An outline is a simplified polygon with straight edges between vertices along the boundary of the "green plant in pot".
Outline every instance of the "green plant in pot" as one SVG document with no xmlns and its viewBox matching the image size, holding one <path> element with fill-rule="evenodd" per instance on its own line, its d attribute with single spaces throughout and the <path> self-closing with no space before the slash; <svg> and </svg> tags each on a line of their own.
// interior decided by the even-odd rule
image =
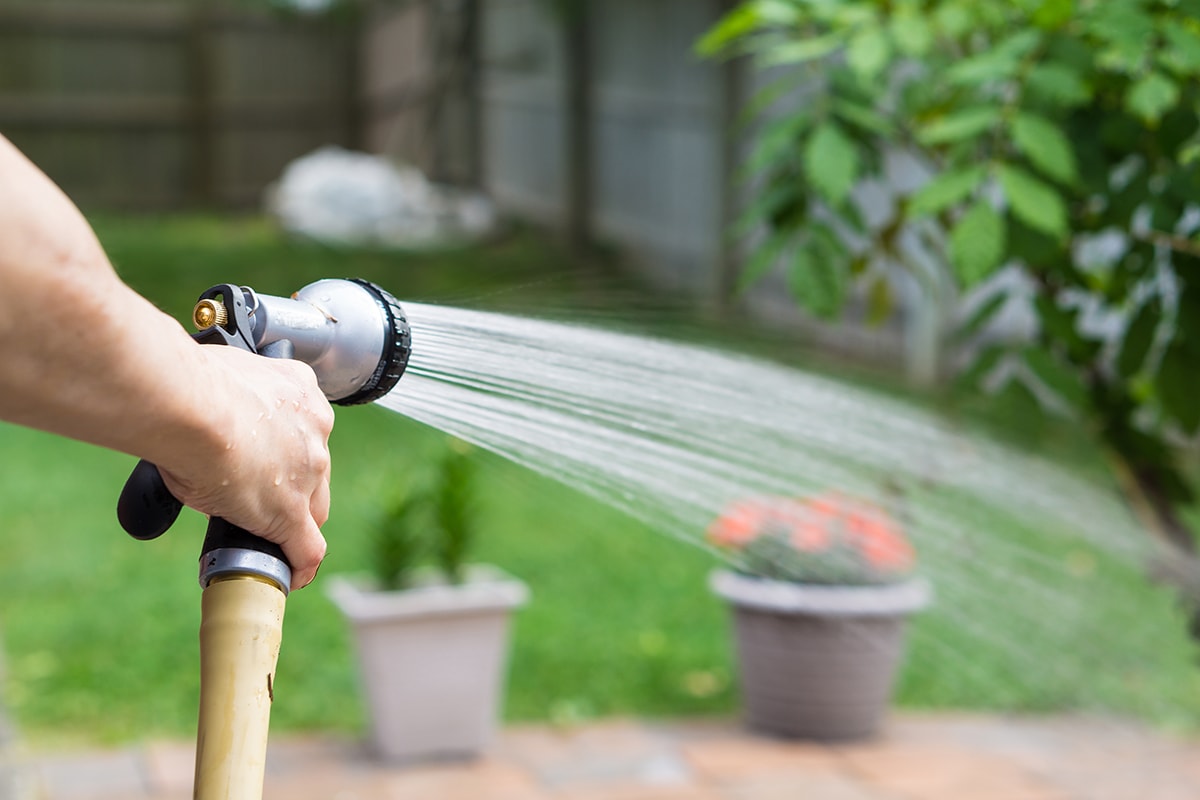
<svg viewBox="0 0 1200 800">
<path fill-rule="evenodd" d="M 709 540 L 727 555 L 731 567 L 713 573 L 711 588 L 729 602 L 733 611 L 741 686 L 747 724 L 757 731 L 788 737 L 841 740 L 864 738 L 876 731 L 889 702 L 897 668 L 901 660 L 906 618 L 930 602 L 929 584 L 915 575 L 916 554 L 897 521 L 876 505 L 838 493 L 827 493 L 808 498 L 760 497 L 735 502 L 709 527 Z"/>
<path fill-rule="evenodd" d="M 372 578 L 337 577 L 331 580 L 327 592 L 354 628 L 363 686 L 367 701 L 372 749 L 382 758 L 393 761 L 476 756 L 485 750 L 499 719 L 508 646 L 508 621 L 512 610 L 526 603 L 527 587 L 494 567 L 466 562 L 481 520 L 474 501 L 474 463 L 470 447 L 453 439 L 424 484 L 394 499 L 382 510 L 372 534 Z"/>
</svg>

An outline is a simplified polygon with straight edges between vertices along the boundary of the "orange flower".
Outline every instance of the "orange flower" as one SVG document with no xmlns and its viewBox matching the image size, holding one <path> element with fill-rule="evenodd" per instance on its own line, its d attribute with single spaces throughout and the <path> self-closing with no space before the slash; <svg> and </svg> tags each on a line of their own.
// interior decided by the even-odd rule
<svg viewBox="0 0 1200 800">
<path fill-rule="evenodd" d="M 882 509 L 868 502 L 836 492 L 828 492 L 804 499 L 766 496 L 734 502 L 710 527 L 707 535 L 714 544 L 737 552 L 768 574 L 788 574 L 799 580 L 810 574 L 817 578 L 828 577 L 830 567 L 850 581 L 886 579 L 908 573 L 915 565 L 915 553 L 896 521 Z M 760 549 L 759 540 L 785 543 L 796 556 L 803 556 L 804 560 L 795 560 L 777 549 Z"/>
<path fill-rule="evenodd" d="M 832 502 L 822 497 L 809 502 L 797 501 L 789 501 L 787 528 L 791 529 L 790 542 L 798 551 L 813 553 L 828 549 L 833 544 L 833 532 L 836 525 L 836 508 Z"/>
<path fill-rule="evenodd" d="M 911 568 L 915 559 L 915 554 L 911 545 L 901 533 L 895 523 L 880 510 L 865 506 L 847 516 L 848 527 L 853 543 L 860 551 L 872 567 L 885 572 L 902 572 Z"/>
<path fill-rule="evenodd" d="M 739 501 L 733 505 L 710 526 L 707 534 L 710 541 L 719 546 L 736 548 L 744 545 L 756 538 L 762 531 L 767 517 L 767 509 L 755 501 Z"/>
</svg>

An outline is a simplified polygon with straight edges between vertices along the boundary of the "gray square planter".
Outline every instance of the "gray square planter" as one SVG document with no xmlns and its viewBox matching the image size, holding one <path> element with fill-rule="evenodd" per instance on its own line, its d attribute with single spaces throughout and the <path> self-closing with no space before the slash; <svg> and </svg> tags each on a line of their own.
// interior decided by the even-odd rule
<svg viewBox="0 0 1200 800">
<path fill-rule="evenodd" d="M 508 622 L 512 610 L 524 604 L 529 594 L 524 584 L 491 567 L 471 567 L 466 583 L 456 586 L 440 583 L 389 593 L 370 589 L 368 582 L 338 577 L 331 580 L 326 591 L 353 627 L 370 726 L 370 742 L 375 754 L 388 761 L 473 757 L 483 752 L 491 740 L 500 715 L 508 649 Z"/>
<path fill-rule="evenodd" d="M 923 579 L 887 586 L 814 586 L 762 579 L 720 570 L 711 577 L 712 590 L 730 602 L 733 613 L 740 682 L 747 726 L 757 731 L 782 737 L 837 741 L 864 738 L 875 732 L 889 703 L 902 652 L 906 617 L 928 604 L 932 593 Z"/>
</svg>

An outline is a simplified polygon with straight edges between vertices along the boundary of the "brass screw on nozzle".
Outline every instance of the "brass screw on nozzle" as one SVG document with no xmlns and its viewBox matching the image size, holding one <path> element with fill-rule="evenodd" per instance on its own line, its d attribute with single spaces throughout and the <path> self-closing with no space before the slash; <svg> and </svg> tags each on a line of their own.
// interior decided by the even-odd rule
<svg viewBox="0 0 1200 800">
<path fill-rule="evenodd" d="M 211 299 L 203 299 L 198 302 L 193 311 L 193 321 L 198 330 L 207 330 L 215 325 L 224 326 L 228 320 L 227 312 L 223 304 L 219 301 Z"/>
</svg>

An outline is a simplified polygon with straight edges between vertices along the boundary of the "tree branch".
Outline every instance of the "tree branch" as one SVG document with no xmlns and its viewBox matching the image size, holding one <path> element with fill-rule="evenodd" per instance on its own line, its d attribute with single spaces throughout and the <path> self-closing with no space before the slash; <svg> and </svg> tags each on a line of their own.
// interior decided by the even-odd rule
<svg viewBox="0 0 1200 800">
<path fill-rule="evenodd" d="M 1174 251 L 1195 257 L 1200 258 L 1200 242 L 1194 241 L 1188 238 L 1160 231 L 1151 230 L 1143 232 L 1132 232 L 1132 237 L 1138 240 L 1160 246 L 1164 246 Z"/>
</svg>

